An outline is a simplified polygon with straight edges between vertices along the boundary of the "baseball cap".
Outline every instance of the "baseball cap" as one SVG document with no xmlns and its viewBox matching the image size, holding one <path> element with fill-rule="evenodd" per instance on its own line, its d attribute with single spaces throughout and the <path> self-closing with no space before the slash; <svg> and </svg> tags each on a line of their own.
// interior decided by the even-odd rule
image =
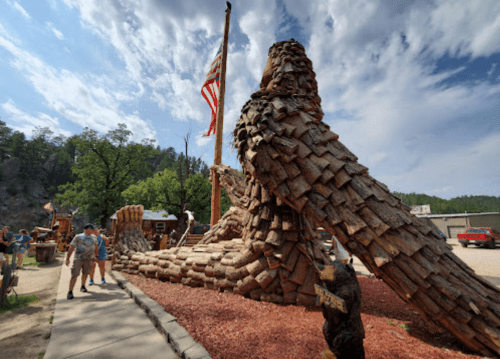
<svg viewBox="0 0 500 359">
<path fill-rule="evenodd" d="M 85 229 L 94 229 L 95 227 L 93 224 L 89 223 L 85 225 L 84 228 Z"/>
</svg>

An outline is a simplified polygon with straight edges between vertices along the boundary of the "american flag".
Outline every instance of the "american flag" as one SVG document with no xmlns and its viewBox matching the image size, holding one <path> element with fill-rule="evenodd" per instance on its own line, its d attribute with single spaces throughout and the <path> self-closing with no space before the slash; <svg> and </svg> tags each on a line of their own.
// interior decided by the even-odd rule
<svg viewBox="0 0 500 359">
<path fill-rule="evenodd" d="M 209 105 L 212 111 L 212 118 L 208 132 L 202 136 L 209 136 L 215 134 L 216 128 L 216 117 L 218 101 L 219 89 L 219 81 L 221 68 L 222 48 L 222 43 L 210 68 L 208 72 L 204 83 L 202 87 L 201 93 Z"/>
</svg>

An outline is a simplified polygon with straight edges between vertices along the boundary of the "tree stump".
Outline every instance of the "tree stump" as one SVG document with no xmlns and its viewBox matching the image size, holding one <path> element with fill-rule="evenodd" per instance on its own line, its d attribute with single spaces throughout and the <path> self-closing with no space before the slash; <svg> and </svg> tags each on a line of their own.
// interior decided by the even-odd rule
<svg viewBox="0 0 500 359">
<path fill-rule="evenodd" d="M 49 263 L 54 261 L 56 256 L 57 243 L 39 243 L 36 247 L 36 260 L 41 263 Z"/>
<path fill-rule="evenodd" d="M 32 257 L 36 256 L 36 251 L 37 243 L 30 243 L 30 245 L 27 252 L 27 257 Z"/>
</svg>

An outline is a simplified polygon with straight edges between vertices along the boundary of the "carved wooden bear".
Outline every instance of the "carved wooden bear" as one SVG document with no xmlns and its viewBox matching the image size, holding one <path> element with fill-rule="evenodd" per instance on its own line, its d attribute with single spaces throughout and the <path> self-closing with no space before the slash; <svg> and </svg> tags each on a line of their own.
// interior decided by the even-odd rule
<svg viewBox="0 0 500 359">
<path fill-rule="evenodd" d="M 340 309 L 323 304 L 322 307 L 323 315 L 326 320 L 323 329 L 323 333 L 330 349 L 338 359 L 364 359 L 365 357 L 363 342 L 365 335 L 364 329 L 360 314 L 361 304 L 361 290 L 357 280 L 355 271 L 350 264 L 344 264 L 339 261 L 331 262 L 334 267 L 333 274 L 334 280 L 324 280 L 325 286 L 328 291 L 344 300 L 347 311 L 344 314 Z"/>
</svg>

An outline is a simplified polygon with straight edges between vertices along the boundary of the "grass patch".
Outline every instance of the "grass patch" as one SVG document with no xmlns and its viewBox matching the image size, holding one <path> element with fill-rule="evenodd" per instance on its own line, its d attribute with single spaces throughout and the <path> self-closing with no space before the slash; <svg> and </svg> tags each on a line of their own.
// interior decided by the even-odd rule
<svg viewBox="0 0 500 359">
<path fill-rule="evenodd" d="M 51 324 L 52 324 L 54 316 L 51 316 L 49 322 Z"/>
<path fill-rule="evenodd" d="M 30 257 L 24 256 L 22 267 L 31 266 L 37 266 L 37 267 L 46 265 L 58 262 L 58 261 L 57 257 L 54 261 L 48 263 L 44 263 L 36 261 L 36 257 Z M 9 263 L 12 263 L 12 254 L 9 254 Z"/>
<path fill-rule="evenodd" d="M 41 359 L 43 359 L 45 352 L 42 352 L 38 354 L 38 358 Z"/>
<path fill-rule="evenodd" d="M 8 296 L 2 306 L 0 306 L 0 315 L 1 315 L 7 312 L 16 310 L 29 305 L 30 304 L 38 302 L 40 300 L 34 295 L 30 296 Z"/>
<path fill-rule="evenodd" d="M 51 333 L 48 333 L 45 337 L 45 339 L 50 339 Z"/>
<path fill-rule="evenodd" d="M 411 330 L 410 329 L 408 325 L 409 324 L 400 324 L 399 326 L 407 331 Z"/>
</svg>

